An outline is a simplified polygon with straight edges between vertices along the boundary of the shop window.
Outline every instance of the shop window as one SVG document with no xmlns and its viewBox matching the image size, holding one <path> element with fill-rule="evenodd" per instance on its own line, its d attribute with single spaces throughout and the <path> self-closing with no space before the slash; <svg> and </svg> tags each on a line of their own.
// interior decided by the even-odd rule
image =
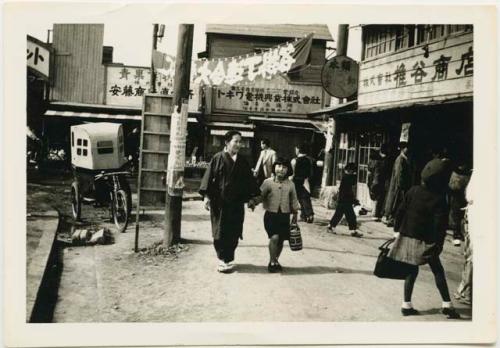
<svg viewBox="0 0 500 348">
<path fill-rule="evenodd" d="M 113 153 L 113 142 L 111 141 L 98 141 L 97 144 L 97 153 L 100 154 L 109 154 Z"/>
<path fill-rule="evenodd" d="M 405 26 L 401 25 L 393 26 L 379 25 L 381 26 L 370 26 L 365 35 L 364 45 L 365 59 L 411 47 L 414 45 L 415 26 L 411 25 Z"/>
<path fill-rule="evenodd" d="M 472 32 L 474 26 L 470 25 L 416 25 L 416 44 L 423 44 L 432 41 L 438 40 L 450 35 L 454 35 L 460 33 L 468 32 Z"/>
</svg>

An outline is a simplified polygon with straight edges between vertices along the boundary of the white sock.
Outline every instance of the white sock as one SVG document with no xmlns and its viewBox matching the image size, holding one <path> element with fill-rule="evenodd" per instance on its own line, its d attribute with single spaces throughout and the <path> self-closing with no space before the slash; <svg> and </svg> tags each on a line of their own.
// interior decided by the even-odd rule
<svg viewBox="0 0 500 348">
<path fill-rule="evenodd" d="M 449 302 L 443 301 L 442 304 L 442 308 L 452 308 L 452 304 L 450 300 Z"/>
<path fill-rule="evenodd" d="M 403 301 L 402 304 L 402 308 L 406 309 L 410 309 L 413 308 L 412 304 L 411 302 L 407 302 Z"/>
</svg>

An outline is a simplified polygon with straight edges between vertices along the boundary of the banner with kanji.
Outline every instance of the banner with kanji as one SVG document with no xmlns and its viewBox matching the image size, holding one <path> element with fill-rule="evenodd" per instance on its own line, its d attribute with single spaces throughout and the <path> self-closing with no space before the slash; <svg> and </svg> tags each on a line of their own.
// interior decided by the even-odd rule
<svg viewBox="0 0 500 348">
<path fill-rule="evenodd" d="M 192 62 L 191 77 L 191 83 L 197 85 L 205 85 L 214 86 L 227 85 L 231 86 L 248 84 L 253 82 L 258 78 L 270 79 L 278 74 L 294 72 L 301 69 L 309 64 L 313 33 L 299 40 L 274 47 L 262 53 L 249 54 L 242 56 L 196 60 Z M 153 54 L 153 65 L 156 72 L 169 78 L 173 78 L 175 71 L 175 58 L 167 54 L 156 51 Z"/>
</svg>

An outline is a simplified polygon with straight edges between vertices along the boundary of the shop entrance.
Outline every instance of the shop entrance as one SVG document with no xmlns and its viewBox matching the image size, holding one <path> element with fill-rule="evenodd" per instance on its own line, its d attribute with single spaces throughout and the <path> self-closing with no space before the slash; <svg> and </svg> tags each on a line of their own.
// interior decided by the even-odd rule
<svg viewBox="0 0 500 348">
<path fill-rule="evenodd" d="M 373 202 L 370 197 L 368 184 L 369 178 L 368 164 L 369 164 L 373 152 L 378 152 L 383 142 L 383 136 L 381 133 L 373 132 L 359 134 L 358 139 L 359 150 L 358 151 L 358 174 L 357 193 L 357 197 L 363 207 L 369 210 L 372 209 Z"/>
</svg>

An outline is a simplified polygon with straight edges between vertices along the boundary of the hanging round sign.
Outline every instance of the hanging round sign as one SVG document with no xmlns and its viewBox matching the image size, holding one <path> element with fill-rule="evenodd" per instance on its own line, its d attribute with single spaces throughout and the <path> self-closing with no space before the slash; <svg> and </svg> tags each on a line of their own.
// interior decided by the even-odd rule
<svg viewBox="0 0 500 348">
<path fill-rule="evenodd" d="M 346 56 L 335 56 L 325 63 L 322 69 L 321 80 L 323 88 L 332 96 L 339 98 L 346 98 L 351 96 L 357 92 L 359 76 L 359 66 L 357 62 Z"/>
</svg>

